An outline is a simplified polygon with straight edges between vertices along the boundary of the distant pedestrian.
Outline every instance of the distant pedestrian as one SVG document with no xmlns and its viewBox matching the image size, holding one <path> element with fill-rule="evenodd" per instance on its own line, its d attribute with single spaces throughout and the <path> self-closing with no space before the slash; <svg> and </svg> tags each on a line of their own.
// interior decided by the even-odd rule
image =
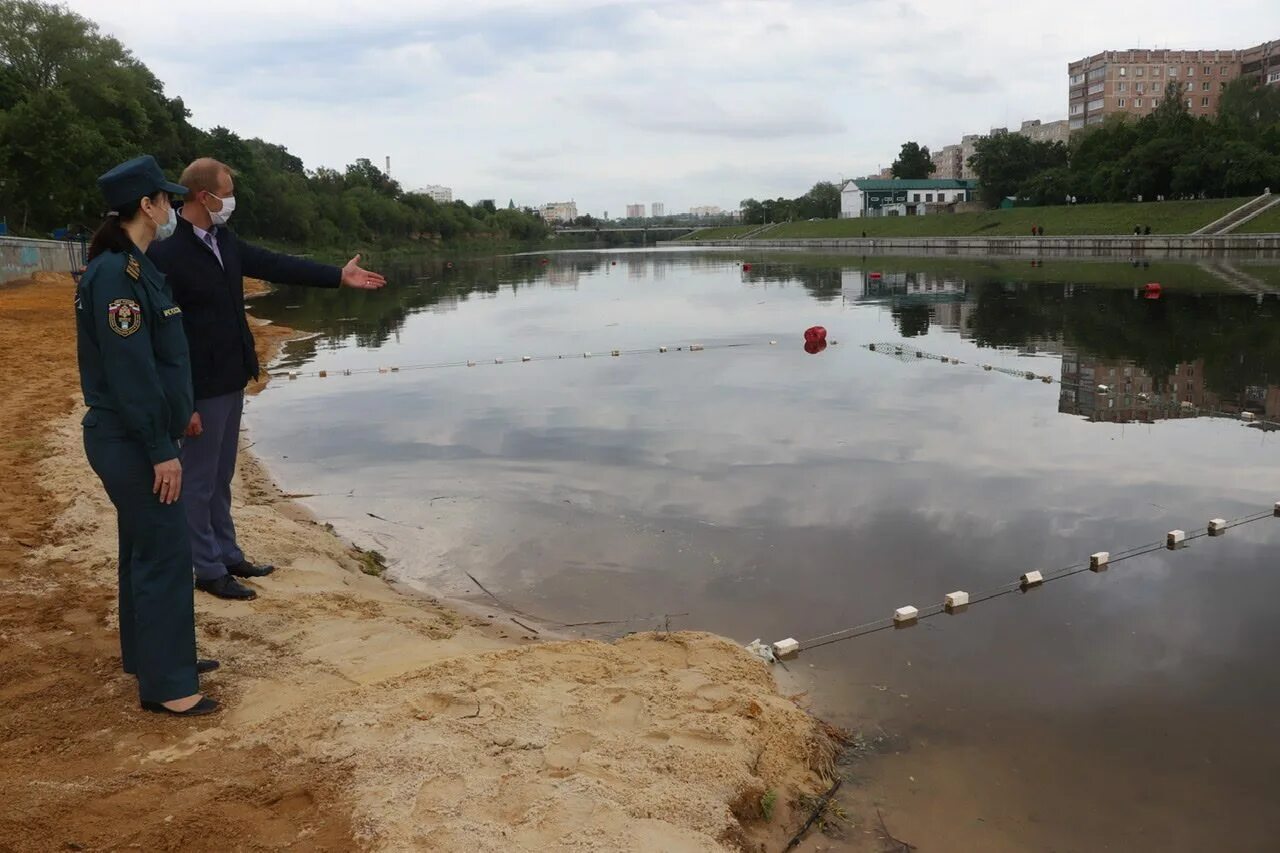
<svg viewBox="0 0 1280 853">
<path fill-rule="evenodd" d="M 1144 229 L 1144 233 L 1146 236 L 1150 236 L 1152 232 L 1151 231 L 1151 227 L 1148 223 L 1148 225 L 1146 225 Z"/>
<path fill-rule="evenodd" d="M 1037 226 L 1033 224 L 1031 227 L 1031 236 L 1035 237 L 1037 234 Z"/>
<path fill-rule="evenodd" d="M 1142 232 L 1142 226 L 1138 225 L 1134 226 L 1133 234 L 1136 236 L 1140 236 Z"/>
</svg>

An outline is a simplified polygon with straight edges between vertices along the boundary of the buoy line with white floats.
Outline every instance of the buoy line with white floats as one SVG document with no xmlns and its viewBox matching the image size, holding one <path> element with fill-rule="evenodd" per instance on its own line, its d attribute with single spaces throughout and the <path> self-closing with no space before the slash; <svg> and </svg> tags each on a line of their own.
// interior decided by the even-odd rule
<svg viewBox="0 0 1280 853">
<path fill-rule="evenodd" d="M 1222 536 L 1231 529 L 1269 518 L 1280 518 L 1280 500 L 1272 509 L 1230 520 L 1218 518 L 1210 520 L 1205 528 L 1191 533 L 1181 529 L 1169 530 L 1164 540 L 1130 548 L 1116 553 L 1103 551 L 1092 554 L 1088 560 L 1055 570 L 1037 569 L 1025 571 L 1017 580 L 976 593 L 958 590 L 945 594 L 939 602 L 922 607 L 906 605 L 896 608 L 892 615 L 804 640 L 786 638 L 765 647 L 758 639 L 747 646 L 750 651 L 767 660 L 791 657 L 801 652 L 895 628 L 907 628 L 942 614 L 957 615 L 976 605 L 1016 592 L 1026 592 L 1048 583 L 1088 571 L 1099 573 L 1120 562 L 1164 550 L 1176 551 L 1186 547 L 1189 542 L 1202 538 Z"/>
<path fill-rule="evenodd" d="M 482 360 L 472 359 L 403 365 L 385 365 L 374 367 L 304 370 L 293 369 L 270 371 L 271 378 L 294 380 L 305 378 L 383 374 L 454 368 L 466 368 L 513 363 L 531 363 L 613 357 L 683 353 L 750 348 L 767 345 L 762 338 L 744 341 L 710 344 L 690 343 L 682 345 L 610 350 L 606 353 L 589 351 L 543 355 L 524 355 L 514 358 L 500 356 Z M 1088 388 L 1107 396 L 1115 395 L 1119 390 L 1105 384 L 1069 383 L 1048 374 L 1039 374 L 1032 370 L 966 361 L 956 357 L 935 354 L 898 342 L 878 342 L 861 345 L 868 351 L 889 356 L 905 363 L 928 360 L 958 366 L 979 367 L 983 370 L 1078 390 Z M 1235 412 L 1201 407 L 1175 399 L 1165 400 L 1162 395 L 1140 392 L 1131 396 L 1141 403 L 1166 410 L 1228 418 L 1280 428 L 1280 423 L 1262 420 L 1253 412 Z M 839 345 L 837 340 L 827 341 L 822 329 L 822 345 Z M 778 339 L 768 339 L 767 346 L 778 346 Z"/>
<path fill-rule="evenodd" d="M 711 344 L 692 343 L 674 346 L 663 345 L 656 347 L 628 349 L 613 349 L 606 352 L 583 351 L 569 354 L 525 355 L 515 358 L 500 356 L 482 360 L 476 359 L 403 365 L 386 365 L 374 367 L 337 369 L 324 369 L 304 371 L 292 369 L 272 371 L 269 375 L 273 378 L 295 380 L 302 378 L 326 378 L 330 376 L 346 376 L 395 373 L 453 368 L 475 368 L 479 366 L 589 359 L 600 357 L 614 357 L 698 352 L 778 345 L 777 339 L 767 340 L 757 340 Z"/>
<path fill-rule="evenodd" d="M 942 614 L 957 615 L 976 605 L 1019 591 L 1024 592 L 1085 571 L 1102 572 L 1114 564 L 1161 550 L 1178 550 L 1196 539 L 1221 536 L 1233 528 L 1271 517 L 1280 518 L 1280 500 L 1271 510 L 1231 520 L 1215 518 L 1203 529 L 1191 534 L 1179 529 L 1167 532 L 1165 540 L 1114 552 L 1094 552 L 1087 561 L 1055 570 L 1028 570 L 1015 581 L 977 593 L 959 590 L 946 594 L 941 602 L 920 608 L 910 604 L 897 608 L 892 615 L 804 640 L 787 638 L 766 646 L 758 639 L 747 645 L 747 650 L 769 662 L 794 656 L 804 651 L 868 635 L 892 628 L 906 628 Z M 869 351 L 888 355 L 906 363 L 927 359 L 945 364 L 976 366 L 983 370 L 1069 388 L 1086 388 L 1086 383 L 1068 383 L 1047 374 L 983 363 L 977 364 L 954 357 L 935 354 L 900 343 L 882 342 L 862 345 Z M 307 371 L 291 370 L 270 372 L 272 378 L 327 378 L 330 374 L 348 376 L 505 364 L 506 357 L 495 357 L 491 361 L 467 360 L 404 365 Z M 609 357 L 736 349 L 764 345 L 761 340 L 704 345 L 695 343 L 682 345 L 609 350 Z M 589 359 L 597 356 L 592 350 L 579 353 L 519 357 L 518 363 Z M 653 618 L 651 616 L 581 623 L 550 622 L 561 627 L 623 624 Z M 815 326 L 805 332 L 806 345 L 820 341 L 823 348 L 827 345 L 825 328 Z M 1141 401 L 1162 404 L 1161 396 L 1142 393 L 1134 395 Z M 1179 410 L 1200 412 L 1205 410 L 1173 400 Z M 1098 384 L 1093 390 L 1108 395 L 1115 392 L 1108 385 Z M 1249 421 L 1257 420 L 1253 413 L 1242 412 L 1238 419 Z M 779 341 L 770 338 L 767 346 L 776 346 Z"/>
</svg>

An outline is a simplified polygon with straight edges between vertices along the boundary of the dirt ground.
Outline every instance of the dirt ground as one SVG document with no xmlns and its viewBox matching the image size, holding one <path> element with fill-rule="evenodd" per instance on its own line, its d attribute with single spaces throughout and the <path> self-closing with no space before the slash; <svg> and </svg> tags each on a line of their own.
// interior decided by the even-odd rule
<svg viewBox="0 0 1280 853">
<path fill-rule="evenodd" d="M 640 850 L 699 851 L 776 848 L 801 819 L 790 809 L 797 796 L 821 788 L 830 769 L 831 745 L 816 721 L 778 693 L 770 672 L 730 642 L 705 634 L 638 635 L 613 644 L 585 641 L 523 643 L 433 600 L 404 595 L 362 570 L 359 555 L 282 496 L 247 453 L 236 486 L 236 522 L 251 555 L 282 567 L 261 582 L 254 603 L 196 598 L 200 653 L 224 662 L 201 686 L 226 704 L 219 715 L 188 722 L 140 712 L 133 679 L 120 672 L 115 619 L 115 518 L 80 449 L 71 278 L 41 273 L 34 280 L 0 285 L 0 464 L 6 472 L 0 509 L 0 851 L 91 850 Z M 278 344 L 289 331 L 258 327 L 260 349 Z M 760 801 L 778 802 L 772 822 L 760 821 Z"/>
</svg>

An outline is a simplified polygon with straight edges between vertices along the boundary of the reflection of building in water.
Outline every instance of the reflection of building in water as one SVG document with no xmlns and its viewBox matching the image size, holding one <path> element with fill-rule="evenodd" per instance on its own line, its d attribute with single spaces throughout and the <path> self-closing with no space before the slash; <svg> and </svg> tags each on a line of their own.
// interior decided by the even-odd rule
<svg viewBox="0 0 1280 853">
<path fill-rule="evenodd" d="M 964 312 L 963 306 L 967 304 L 968 286 L 963 280 L 922 272 L 895 272 L 873 273 L 857 269 L 845 269 L 841 271 L 842 298 L 847 302 L 851 297 L 856 301 L 878 302 L 889 305 L 900 331 L 904 336 L 911 337 L 927 333 L 932 324 L 946 324 L 939 310 L 950 309 L 947 319 L 953 321 Z M 954 325 L 949 327 L 954 330 L 960 328 Z"/>
<path fill-rule="evenodd" d="M 575 287 L 579 284 L 580 270 L 576 264 L 555 264 L 546 268 L 546 282 L 553 286 L 570 286 Z"/>
<path fill-rule="evenodd" d="M 627 269 L 629 278 L 636 279 L 640 279 L 645 277 L 648 266 L 646 259 L 637 257 L 634 257 L 627 260 Z"/>
<path fill-rule="evenodd" d="M 972 337 L 972 318 L 977 309 L 976 301 L 965 301 L 943 303 L 934 306 L 933 311 L 934 323 L 945 330 L 959 334 L 963 338 L 967 339 Z"/>
<path fill-rule="evenodd" d="M 1166 378 L 1157 379 L 1146 370 L 1126 360 L 1100 359 L 1068 352 L 1062 358 L 1060 412 L 1084 417 L 1095 422 L 1152 422 L 1163 419 L 1194 417 L 1211 414 L 1234 415 L 1247 411 L 1270 420 L 1280 419 L 1280 386 L 1251 386 L 1239 395 L 1220 395 L 1207 388 L 1204 360 L 1180 363 Z"/>
<path fill-rule="evenodd" d="M 924 272 L 894 272 L 874 273 L 859 269 L 843 269 L 841 275 L 841 284 L 846 300 L 851 297 L 860 301 L 872 301 L 905 296 L 928 297 L 940 297 L 946 299 L 963 298 L 968 292 L 967 284 L 963 280 Z"/>
</svg>

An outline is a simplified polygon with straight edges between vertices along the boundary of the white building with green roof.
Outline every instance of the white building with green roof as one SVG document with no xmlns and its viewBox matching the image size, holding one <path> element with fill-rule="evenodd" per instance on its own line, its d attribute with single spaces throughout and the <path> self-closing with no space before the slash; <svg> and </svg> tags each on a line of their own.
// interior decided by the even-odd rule
<svg viewBox="0 0 1280 853">
<path fill-rule="evenodd" d="M 977 181 L 960 179 L 857 179 L 844 182 L 841 191 L 841 218 L 853 218 L 904 215 L 926 215 L 932 206 L 936 213 L 936 206 L 971 200 L 977 187 Z"/>
</svg>

